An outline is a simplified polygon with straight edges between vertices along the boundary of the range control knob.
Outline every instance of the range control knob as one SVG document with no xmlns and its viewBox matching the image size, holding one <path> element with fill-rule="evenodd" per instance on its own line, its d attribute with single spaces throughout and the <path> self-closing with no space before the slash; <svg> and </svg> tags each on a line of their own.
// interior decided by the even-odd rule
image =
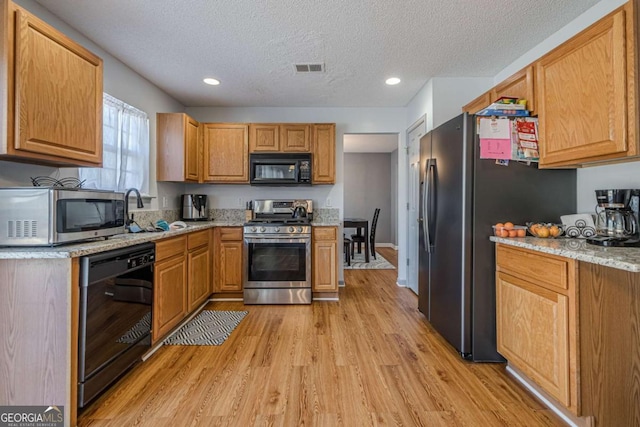
<svg viewBox="0 0 640 427">
<path fill-rule="evenodd" d="M 280 231 L 280 227 L 275 227 L 274 230 L 275 232 L 279 232 Z"/>
<path fill-rule="evenodd" d="M 289 227 L 288 230 L 291 234 L 292 233 L 295 231 L 295 228 L 293 227 Z"/>
<path fill-rule="evenodd" d="M 303 229 L 302 227 L 298 227 L 297 231 L 300 233 L 302 233 Z"/>
<path fill-rule="evenodd" d="M 265 232 L 266 230 L 267 229 L 263 226 L 264 227 L 260 227 L 260 232 Z"/>
<path fill-rule="evenodd" d="M 254 226 L 255 227 L 251 227 L 251 231 L 254 232 L 258 231 L 256 230 L 258 229 Z"/>
</svg>

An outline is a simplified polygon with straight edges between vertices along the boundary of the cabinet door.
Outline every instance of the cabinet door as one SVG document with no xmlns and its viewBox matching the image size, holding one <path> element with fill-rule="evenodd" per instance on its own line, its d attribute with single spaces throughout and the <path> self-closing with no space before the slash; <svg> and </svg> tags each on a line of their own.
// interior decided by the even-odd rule
<svg viewBox="0 0 640 427">
<path fill-rule="evenodd" d="M 315 184 L 335 184 L 335 124 L 318 124 L 313 126 L 313 152 L 312 150 L 313 159 L 312 182 Z"/>
<path fill-rule="evenodd" d="M 188 312 L 192 311 L 202 304 L 209 296 L 212 292 L 211 279 L 211 252 L 208 244 L 188 252 Z"/>
<path fill-rule="evenodd" d="M 279 137 L 279 125 L 263 124 L 249 124 L 249 142 L 250 152 L 276 152 L 280 150 Z"/>
<path fill-rule="evenodd" d="M 635 118 L 627 116 L 627 64 L 625 32 L 625 11 L 621 10 L 616 13 L 604 18 L 538 61 L 536 65 L 537 108 L 539 119 L 541 165 L 551 165 L 555 163 L 594 160 L 601 158 L 624 157 L 629 146 L 626 123 Z"/>
<path fill-rule="evenodd" d="M 204 175 L 204 180 L 211 182 L 223 182 L 244 183 L 248 183 L 248 125 L 244 124 L 203 124 L 204 140 L 204 162 L 205 166 Z"/>
<path fill-rule="evenodd" d="M 311 147 L 310 141 L 311 135 L 311 125 L 296 125 L 284 124 L 280 126 L 280 136 L 282 151 L 287 152 L 311 152 Z"/>
<path fill-rule="evenodd" d="M 200 177 L 201 161 L 201 147 L 200 140 L 199 123 L 185 114 L 185 180 L 198 181 Z"/>
<path fill-rule="evenodd" d="M 338 267 L 337 234 L 337 227 L 314 227 L 312 230 L 312 254 L 313 258 L 312 265 L 312 289 L 316 292 L 336 292 L 338 289 Z"/>
<path fill-rule="evenodd" d="M 243 253 L 242 228 L 217 228 L 214 230 L 215 260 L 215 271 L 214 288 L 215 292 L 241 292 L 243 288 Z"/>
<path fill-rule="evenodd" d="M 467 112 L 470 114 L 474 114 L 488 107 L 491 103 L 491 96 L 490 92 L 486 92 L 481 95 L 463 107 L 462 110 L 463 112 Z"/>
<path fill-rule="evenodd" d="M 17 126 L 14 142 L 15 151 L 34 154 L 46 159 L 69 160 L 70 164 L 98 166 L 102 163 L 102 87 L 103 65 L 102 60 L 53 28 L 22 9 L 17 8 L 15 38 L 15 115 Z"/>
<path fill-rule="evenodd" d="M 200 181 L 202 158 L 201 128 L 199 123 L 184 113 L 156 113 L 156 181 L 172 181 L 176 182 L 191 181 Z"/>
<path fill-rule="evenodd" d="M 533 114 L 535 110 L 534 74 L 534 67 L 531 65 L 521 70 L 494 87 L 491 91 L 491 97 L 490 102 L 494 102 L 501 97 L 505 96 L 518 98 L 527 100 L 527 109 Z"/>
<path fill-rule="evenodd" d="M 569 310 L 568 297 L 498 271 L 496 278 L 497 316 L 497 350 L 514 365 L 567 407 L 571 404 L 570 400 L 569 327 Z"/>
<path fill-rule="evenodd" d="M 153 328 L 153 341 L 155 342 L 162 337 L 181 321 L 182 321 L 187 312 L 187 296 L 186 292 L 187 276 L 187 263 L 184 256 L 178 256 L 161 262 L 157 262 L 155 266 L 154 283 Z"/>
</svg>

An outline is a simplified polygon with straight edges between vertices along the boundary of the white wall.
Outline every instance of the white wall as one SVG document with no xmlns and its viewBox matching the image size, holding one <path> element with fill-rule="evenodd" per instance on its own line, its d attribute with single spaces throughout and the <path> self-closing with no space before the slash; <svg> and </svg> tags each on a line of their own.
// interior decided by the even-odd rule
<svg viewBox="0 0 640 427">
<path fill-rule="evenodd" d="M 398 157 L 399 150 L 395 149 L 390 155 L 391 186 L 390 190 L 391 192 L 391 203 L 392 209 L 390 221 L 391 221 L 391 238 L 390 242 L 396 246 L 398 245 L 397 235 L 398 235 L 397 209 L 392 208 L 398 206 L 398 194 L 401 190 L 406 193 L 406 189 L 399 190 L 398 185 Z"/>
<path fill-rule="evenodd" d="M 631 162 L 617 165 L 588 167 L 577 171 L 577 212 L 592 212 L 595 205 L 595 199 L 594 190 L 604 188 L 640 188 L 640 162 Z M 561 29 L 527 52 L 495 76 L 494 84 L 498 83 L 534 61 L 612 11 L 624 4 L 626 0 L 602 0 Z"/>
<path fill-rule="evenodd" d="M 28 10 L 102 58 L 104 63 L 104 91 L 144 111 L 149 115 L 150 123 L 150 193 L 160 197 L 165 196 L 174 201 L 183 188 L 182 184 L 164 183 L 156 184 L 155 177 L 155 135 L 156 125 L 155 117 L 157 112 L 175 112 L 185 110 L 181 104 L 135 72 L 126 65 L 105 51 L 32 0 L 15 0 L 16 3 Z M 17 185 L 32 185 L 28 177 L 42 175 L 63 177 L 68 176 L 77 176 L 76 168 L 59 169 L 9 162 L 0 162 L 0 186 Z M 156 208 L 157 204 L 155 199 L 151 204 L 150 208 Z"/>
</svg>

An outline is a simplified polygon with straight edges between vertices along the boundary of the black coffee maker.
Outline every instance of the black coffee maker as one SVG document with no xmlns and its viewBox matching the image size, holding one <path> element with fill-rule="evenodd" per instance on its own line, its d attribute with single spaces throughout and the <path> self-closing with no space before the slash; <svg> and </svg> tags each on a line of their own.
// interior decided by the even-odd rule
<svg viewBox="0 0 640 427">
<path fill-rule="evenodd" d="M 629 247 L 640 246 L 640 232 L 638 224 L 638 210 L 640 190 L 626 189 L 611 189 L 607 190 L 596 190 L 597 207 L 596 208 L 596 236 L 587 238 L 588 243 L 602 246 L 613 247 Z"/>
</svg>

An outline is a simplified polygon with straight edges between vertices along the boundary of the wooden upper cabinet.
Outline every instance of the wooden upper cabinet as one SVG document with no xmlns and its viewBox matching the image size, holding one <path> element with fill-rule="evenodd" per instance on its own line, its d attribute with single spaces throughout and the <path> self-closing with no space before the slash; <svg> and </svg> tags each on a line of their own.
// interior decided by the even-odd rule
<svg viewBox="0 0 640 427">
<path fill-rule="evenodd" d="M 636 74 L 634 54 L 635 46 L 635 31 L 633 23 L 633 2 L 628 2 L 626 6 L 610 14 L 540 59 L 536 64 L 537 111 L 539 115 L 540 166 L 575 166 L 582 163 L 634 156 L 638 153 L 635 138 L 635 128 L 637 120 L 635 108 L 635 84 Z"/>
<path fill-rule="evenodd" d="M 335 124 L 315 124 L 313 127 L 313 144 L 312 157 L 313 155 L 312 180 L 312 184 L 331 184 L 335 183 L 335 149 Z"/>
<path fill-rule="evenodd" d="M 101 59 L 52 27 L 11 2 L 3 1 L 0 10 L 2 21 L 0 58 L 0 117 L 4 122 L 0 128 L 6 128 L 6 133 L 0 139 L 0 155 L 19 157 L 24 161 L 58 165 L 100 166 L 102 162 L 102 131 L 103 63 Z"/>
<path fill-rule="evenodd" d="M 249 124 L 249 152 L 276 152 L 280 150 L 280 130 L 278 124 Z"/>
<path fill-rule="evenodd" d="M 529 110 L 532 115 L 535 114 L 535 102 L 534 79 L 534 66 L 530 65 L 513 75 L 494 87 L 490 92 L 490 103 L 494 102 L 501 97 L 505 96 L 518 98 L 527 100 L 527 110 Z"/>
<path fill-rule="evenodd" d="M 247 183 L 249 178 L 248 155 L 249 150 L 248 141 L 249 125 L 239 123 L 204 123 L 203 128 L 204 152 L 204 180 L 210 182 Z"/>
<path fill-rule="evenodd" d="M 156 171 L 157 181 L 197 181 L 201 180 L 202 150 L 200 124 L 184 113 L 158 113 L 156 117 L 157 163 Z"/>
<path fill-rule="evenodd" d="M 490 105 L 491 101 L 491 96 L 490 92 L 486 92 L 481 95 L 463 107 L 462 111 L 470 114 L 474 114 L 486 108 Z"/>
<path fill-rule="evenodd" d="M 282 124 L 280 127 L 280 137 L 281 151 L 288 152 L 311 152 L 311 126 L 307 124 Z"/>
</svg>

